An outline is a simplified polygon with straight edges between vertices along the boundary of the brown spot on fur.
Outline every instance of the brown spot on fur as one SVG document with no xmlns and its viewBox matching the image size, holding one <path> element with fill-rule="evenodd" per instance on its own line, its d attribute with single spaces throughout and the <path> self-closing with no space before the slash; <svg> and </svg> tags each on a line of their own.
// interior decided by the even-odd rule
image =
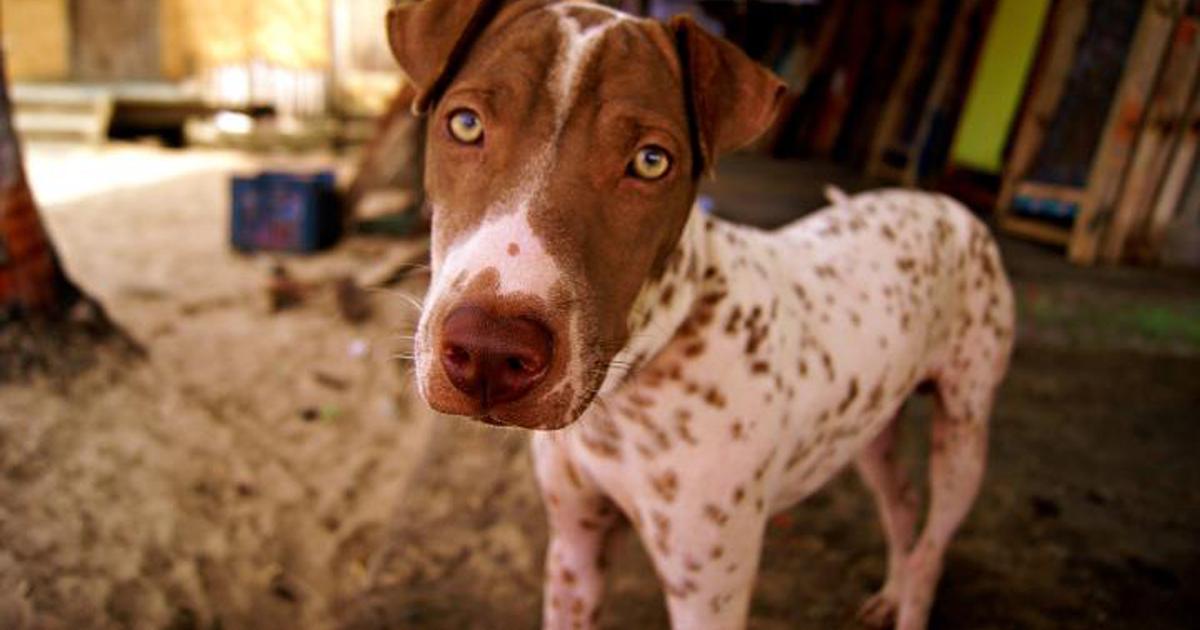
<svg viewBox="0 0 1200 630">
<path fill-rule="evenodd" d="M 723 526 L 727 523 L 729 518 L 728 513 L 715 504 L 709 503 L 703 507 L 703 513 L 706 518 L 719 526 Z"/>
<path fill-rule="evenodd" d="M 838 276 L 837 271 L 830 265 L 818 265 L 815 269 L 816 276 L 826 279 L 836 279 Z"/>
<path fill-rule="evenodd" d="M 704 399 L 706 403 L 719 409 L 725 408 L 726 404 L 726 400 L 723 394 L 714 387 L 710 387 L 705 394 Z"/>
<path fill-rule="evenodd" d="M 690 429 L 690 412 L 684 409 L 680 409 L 676 413 L 675 421 L 676 431 L 682 441 L 688 444 L 695 446 L 699 443 L 697 439 Z"/>
<path fill-rule="evenodd" d="M 840 415 L 844 414 L 853 403 L 858 394 L 858 383 L 857 378 L 851 378 L 846 396 L 842 400 L 838 405 L 837 410 L 838 414 Z"/>
<path fill-rule="evenodd" d="M 874 411 L 878 410 L 883 398 L 883 378 L 881 381 L 874 386 L 868 396 L 868 401 L 864 411 Z"/>
<path fill-rule="evenodd" d="M 767 362 L 763 361 L 757 361 L 751 364 L 751 369 L 752 373 L 757 374 L 762 374 L 766 373 L 770 370 L 770 366 Z"/>
<path fill-rule="evenodd" d="M 835 374 L 831 355 L 826 351 L 822 351 L 821 359 L 827 374 L 828 378 L 831 382 L 835 380 Z"/>
<path fill-rule="evenodd" d="M 586 435 L 581 438 L 585 447 L 597 456 L 609 459 L 620 460 L 620 451 L 616 444 L 606 441 L 591 439 Z"/>
<path fill-rule="evenodd" d="M 669 537 L 670 533 L 670 519 L 664 514 L 657 511 L 651 511 L 651 520 L 655 530 L 655 545 L 660 553 L 665 556 L 670 555 Z"/>
<path fill-rule="evenodd" d="M 735 305 L 730 313 L 730 314 L 725 326 L 725 332 L 729 334 L 735 334 L 742 316 L 742 311 L 740 305 Z"/>
<path fill-rule="evenodd" d="M 640 392 L 635 390 L 628 397 L 629 402 L 638 407 L 645 408 L 651 407 L 655 404 L 653 399 Z"/>
<path fill-rule="evenodd" d="M 574 466 L 570 460 L 564 460 L 564 466 L 567 478 L 574 487 L 578 488 L 582 488 L 583 485 L 578 473 Z"/>
<path fill-rule="evenodd" d="M 518 256 L 520 253 L 520 248 L 518 244 L 514 242 L 510 242 L 508 245 L 507 250 L 508 255 L 512 257 Z"/>
<path fill-rule="evenodd" d="M 673 502 L 677 495 L 679 486 L 677 475 L 672 470 L 668 470 L 658 475 L 650 475 L 649 480 L 652 488 L 662 499 L 668 503 Z"/>
</svg>

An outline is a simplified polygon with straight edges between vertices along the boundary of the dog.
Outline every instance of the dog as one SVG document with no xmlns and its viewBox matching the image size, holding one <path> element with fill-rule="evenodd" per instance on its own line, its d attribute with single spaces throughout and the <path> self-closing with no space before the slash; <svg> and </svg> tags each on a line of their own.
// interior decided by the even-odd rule
<svg viewBox="0 0 1200 630">
<path fill-rule="evenodd" d="M 732 45 L 682 17 L 663 22 L 636 18 L 593 3 L 545 0 L 425 0 L 392 8 L 387 25 L 392 52 L 417 90 L 414 111 L 428 116 L 425 185 L 432 226 L 432 277 L 414 342 L 415 378 L 421 397 L 437 411 L 532 431 L 532 454 L 550 525 L 543 608 L 544 628 L 594 628 L 603 591 L 606 541 L 626 519 L 637 530 L 662 582 L 672 626 L 680 630 L 744 628 L 768 517 L 804 498 L 853 462 L 880 510 L 888 547 L 887 582 L 859 611 L 864 623 L 915 630 L 926 626 L 947 546 L 975 500 L 985 466 L 989 417 L 995 391 L 1007 368 L 1014 332 L 1013 296 L 994 242 L 983 224 L 949 197 L 894 189 L 850 197 L 832 190 L 831 206 L 773 233 L 740 227 L 707 216 L 694 207 L 698 183 L 721 155 L 752 142 L 772 124 L 785 91 L 783 83 Z M 928 517 L 918 535 L 916 500 L 893 458 L 896 416 L 907 397 L 923 385 L 934 393 Z"/>
</svg>

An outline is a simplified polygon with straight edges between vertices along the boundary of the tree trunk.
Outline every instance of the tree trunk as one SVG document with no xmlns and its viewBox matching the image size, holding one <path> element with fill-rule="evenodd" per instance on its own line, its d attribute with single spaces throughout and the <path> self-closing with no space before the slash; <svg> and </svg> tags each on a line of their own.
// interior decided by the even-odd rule
<svg viewBox="0 0 1200 630">
<path fill-rule="evenodd" d="M 24 173 L 20 148 L 12 123 L 12 109 L 8 94 L 8 84 L 3 54 L 0 50 L 0 313 L 56 318 L 80 298 L 79 290 L 65 275 L 39 215 Z"/>
</svg>

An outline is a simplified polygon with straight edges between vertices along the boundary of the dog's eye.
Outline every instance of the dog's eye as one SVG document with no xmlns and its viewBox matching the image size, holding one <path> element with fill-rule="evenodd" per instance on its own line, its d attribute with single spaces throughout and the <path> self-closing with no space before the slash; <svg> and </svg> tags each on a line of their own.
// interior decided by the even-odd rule
<svg viewBox="0 0 1200 630">
<path fill-rule="evenodd" d="M 649 181 L 657 180 L 665 176 L 671 165 L 670 157 L 664 149 L 656 146 L 647 146 L 638 150 L 637 154 L 629 167 L 629 174 L 638 178 Z"/>
<path fill-rule="evenodd" d="M 458 141 L 465 144 L 478 144 L 483 138 L 483 122 L 475 112 L 467 109 L 459 109 L 451 114 L 448 125 L 452 136 Z"/>
</svg>

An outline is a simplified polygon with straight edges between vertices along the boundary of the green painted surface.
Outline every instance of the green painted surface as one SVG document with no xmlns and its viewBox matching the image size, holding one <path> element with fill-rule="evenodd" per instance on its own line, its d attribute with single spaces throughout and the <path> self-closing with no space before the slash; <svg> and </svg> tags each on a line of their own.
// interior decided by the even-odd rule
<svg viewBox="0 0 1200 630">
<path fill-rule="evenodd" d="M 989 173 L 1000 173 L 1003 165 L 1003 154 L 1036 52 L 1051 0 L 1000 0 L 993 18 L 952 148 L 951 159 L 953 163 Z"/>
</svg>

